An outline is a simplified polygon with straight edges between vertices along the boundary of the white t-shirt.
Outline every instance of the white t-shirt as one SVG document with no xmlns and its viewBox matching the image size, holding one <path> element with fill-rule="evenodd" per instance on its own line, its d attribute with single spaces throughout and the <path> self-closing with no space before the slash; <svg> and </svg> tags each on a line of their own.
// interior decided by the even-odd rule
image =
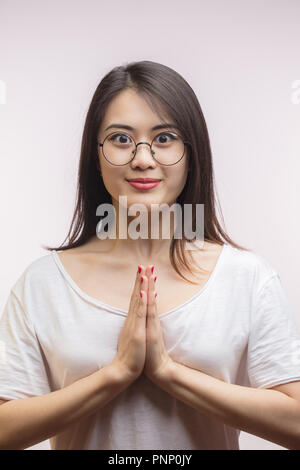
<svg viewBox="0 0 300 470">
<path fill-rule="evenodd" d="M 276 271 L 261 255 L 240 250 L 225 243 L 216 265 L 207 282 L 198 293 L 184 303 L 160 316 L 166 348 L 171 358 L 175 361 L 208 374 L 226 382 L 250 387 L 263 388 L 300 379 L 300 332 Z M 0 323 L 0 398 L 9 399 L 27 398 L 61 389 L 111 363 L 117 353 L 118 339 L 128 311 L 113 307 L 91 297 L 81 290 L 64 268 L 57 253 L 53 250 L 30 264 L 12 287 Z M 146 376 L 142 375 L 98 412 L 78 421 L 50 439 L 51 449 L 114 449 L 158 449 L 239 449 L 239 431 L 189 406 L 155 385 Z"/>
</svg>

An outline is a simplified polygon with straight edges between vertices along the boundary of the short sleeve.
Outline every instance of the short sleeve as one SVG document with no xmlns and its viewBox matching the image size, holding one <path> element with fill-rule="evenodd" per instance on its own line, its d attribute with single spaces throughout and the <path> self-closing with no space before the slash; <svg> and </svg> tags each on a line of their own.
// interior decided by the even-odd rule
<svg viewBox="0 0 300 470">
<path fill-rule="evenodd" d="M 300 380 L 300 331 L 296 323 L 295 318 L 283 289 L 279 275 L 276 273 L 264 284 L 259 293 L 253 308 L 248 344 L 247 361 L 248 374 L 251 386 L 258 388 L 265 388 L 294 381 Z"/>
<path fill-rule="evenodd" d="M 35 333 L 34 327 L 22 305 L 21 301 L 11 290 L 3 312 L 0 318 L 0 398 L 9 399 L 27 398 L 51 392 L 46 371 L 46 368 L 38 339 Z"/>
</svg>

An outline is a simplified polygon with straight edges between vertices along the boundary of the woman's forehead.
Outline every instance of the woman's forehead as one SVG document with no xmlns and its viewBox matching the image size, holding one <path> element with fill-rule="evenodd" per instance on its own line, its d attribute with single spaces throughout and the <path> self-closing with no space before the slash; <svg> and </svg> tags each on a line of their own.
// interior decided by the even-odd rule
<svg viewBox="0 0 300 470">
<path fill-rule="evenodd" d="M 120 124 L 125 124 L 128 130 L 140 130 L 151 131 L 153 127 L 160 125 L 163 123 L 170 123 L 173 121 L 162 108 L 162 107 L 157 104 L 147 102 L 144 97 L 131 90 L 124 90 L 112 99 L 107 108 L 103 119 L 101 128 L 104 130 L 109 126 L 115 123 Z M 133 129 L 129 129 L 130 126 Z"/>
</svg>

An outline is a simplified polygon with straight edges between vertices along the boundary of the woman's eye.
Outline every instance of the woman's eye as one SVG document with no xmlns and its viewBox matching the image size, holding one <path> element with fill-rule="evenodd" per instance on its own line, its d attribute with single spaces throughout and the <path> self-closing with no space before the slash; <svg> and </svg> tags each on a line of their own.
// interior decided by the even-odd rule
<svg viewBox="0 0 300 470">
<path fill-rule="evenodd" d="M 115 135 L 111 136 L 109 140 L 111 140 L 111 141 L 123 144 L 129 143 L 129 138 L 131 142 L 131 140 L 130 137 L 125 134 L 117 133 L 119 134 L 113 134 Z M 119 140 L 115 140 L 119 137 L 122 138 Z"/>
<path fill-rule="evenodd" d="M 132 139 L 126 134 L 120 133 L 118 133 L 113 135 L 108 139 L 111 141 L 118 144 L 125 144 L 132 143 Z M 178 139 L 178 137 L 176 134 L 168 133 L 162 133 L 157 136 L 154 140 L 160 144 L 170 143 L 170 141 L 174 141 Z"/>
<path fill-rule="evenodd" d="M 175 134 L 167 133 L 162 133 L 164 134 L 160 134 L 155 138 L 160 140 L 157 142 L 161 144 L 171 142 L 167 139 L 170 138 L 170 140 L 175 140 L 179 137 Z"/>
</svg>

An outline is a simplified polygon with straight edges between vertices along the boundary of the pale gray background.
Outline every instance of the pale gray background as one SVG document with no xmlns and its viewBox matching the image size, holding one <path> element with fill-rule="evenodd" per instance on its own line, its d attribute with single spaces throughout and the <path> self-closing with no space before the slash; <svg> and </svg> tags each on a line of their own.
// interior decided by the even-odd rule
<svg viewBox="0 0 300 470">
<path fill-rule="evenodd" d="M 300 100 L 293 86 L 300 77 L 299 45 L 300 41 L 300 2 L 296 0 L 208 0 L 98 1 L 94 0 L 76 1 L 0 0 L 0 79 L 1 159 L 0 166 L 1 238 L 0 302 L 3 307 L 12 285 L 31 261 L 48 253 L 40 248 L 41 243 L 58 244 L 65 238 L 74 206 L 80 143 L 85 116 L 93 93 L 101 78 L 114 66 L 137 60 L 152 60 L 170 66 L 183 75 L 197 94 L 205 116 L 210 134 L 218 193 L 228 233 L 236 241 L 262 255 L 277 269 L 300 326 L 299 271 L 299 219 L 300 131 Z M 283 449 L 277 445 L 243 432 L 240 439 L 242 449 Z M 49 448 L 46 441 L 32 448 Z"/>
</svg>

